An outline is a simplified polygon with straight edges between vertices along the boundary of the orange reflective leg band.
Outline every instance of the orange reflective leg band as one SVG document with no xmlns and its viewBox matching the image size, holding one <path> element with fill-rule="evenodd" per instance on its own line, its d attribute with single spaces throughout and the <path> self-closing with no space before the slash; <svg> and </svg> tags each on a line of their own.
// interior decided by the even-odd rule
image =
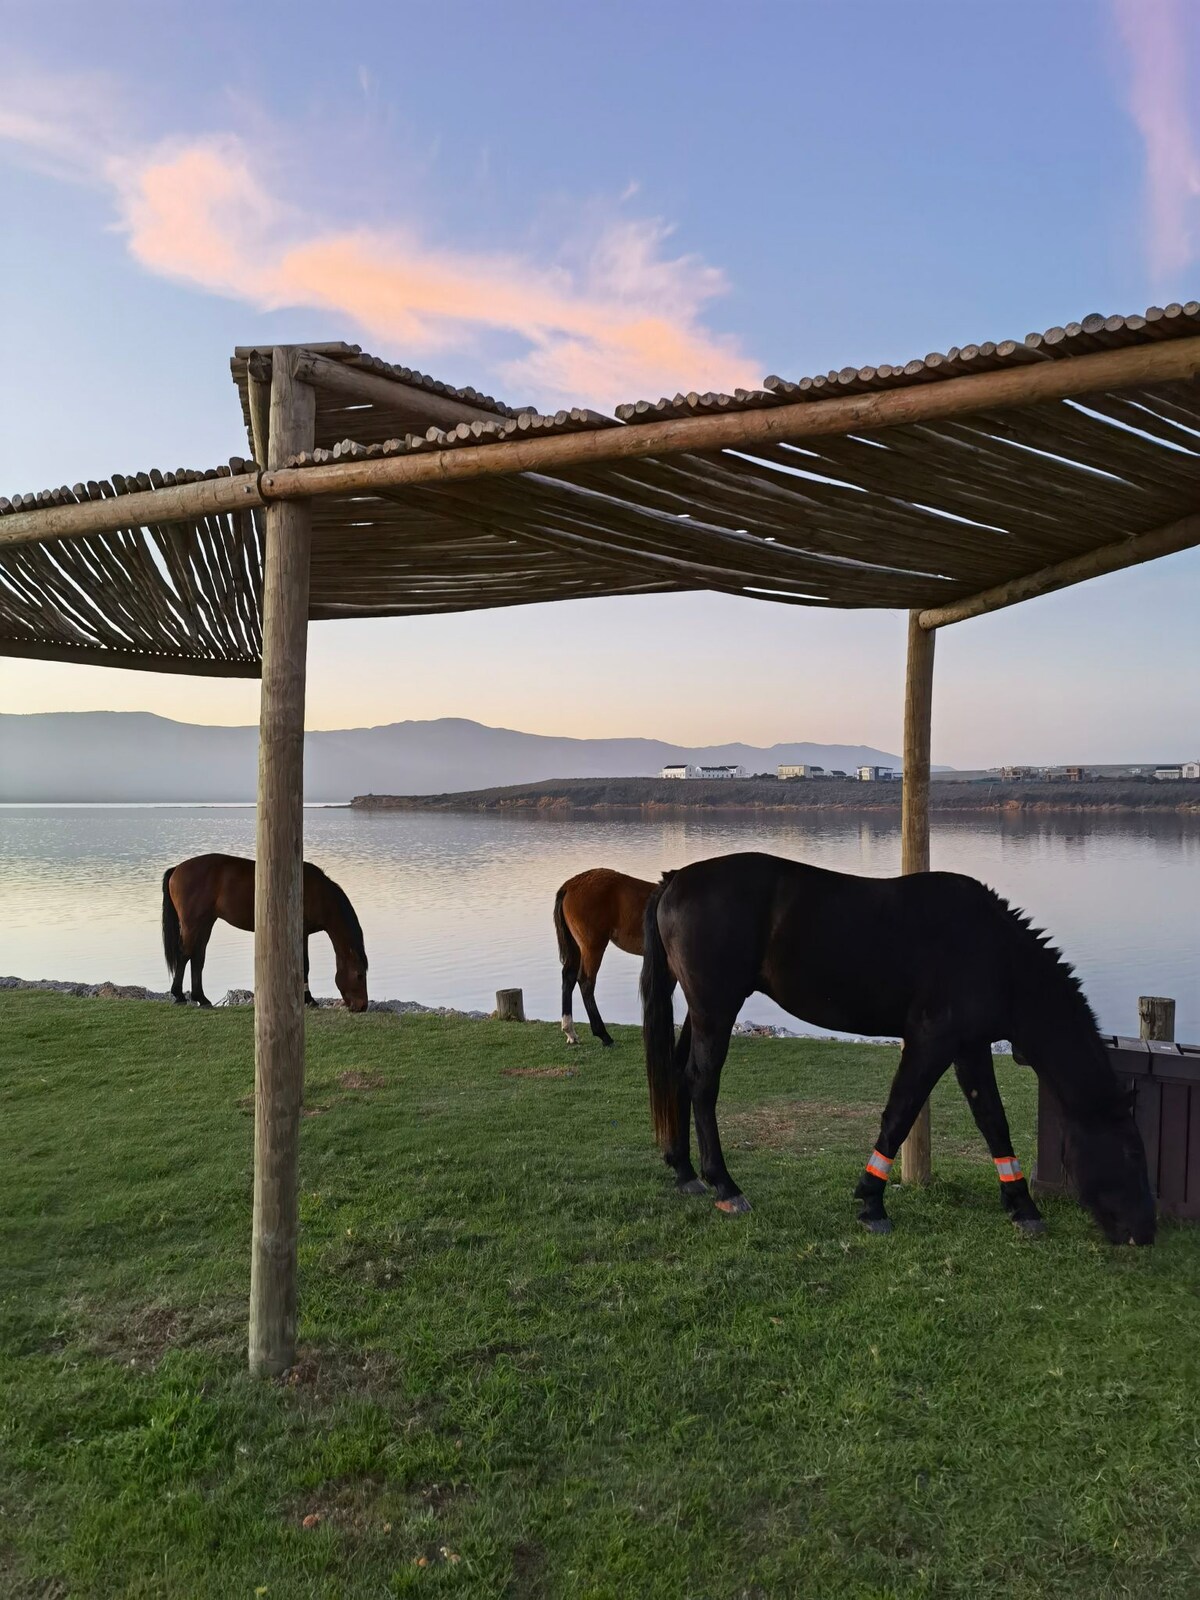
<svg viewBox="0 0 1200 1600">
<path fill-rule="evenodd" d="M 878 1150 L 874 1150 L 866 1165 L 866 1171 L 887 1183 L 894 1159 L 883 1155 Z"/>
<path fill-rule="evenodd" d="M 1003 1183 L 1020 1181 L 1024 1176 L 1019 1162 L 1014 1155 L 1000 1158 L 993 1158 L 999 1180 Z"/>
</svg>

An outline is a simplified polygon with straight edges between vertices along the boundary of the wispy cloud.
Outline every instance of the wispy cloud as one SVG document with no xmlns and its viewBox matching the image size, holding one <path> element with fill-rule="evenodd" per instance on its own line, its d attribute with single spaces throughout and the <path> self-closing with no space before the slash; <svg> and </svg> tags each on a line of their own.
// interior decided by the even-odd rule
<svg viewBox="0 0 1200 1600">
<path fill-rule="evenodd" d="M 1190 265 L 1200 253 L 1200 142 L 1196 110 L 1197 85 L 1190 84 L 1185 18 L 1180 0 L 1114 0 L 1115 17 L 1130 66 L 1128 105 L 1143 140 L 1151 270 L 1162 281 Z"/>
<path fill-rule="evenodd" d="M 167 141 L 136 140 L 112 125 L 112 86 L 24 78 L 21 93 L 0 105 L 0 138 L 52 173 L 107 188 L 131 255 L 147 271 L 267 310 L 310 306 L 341 314 L 354 333 L 404 360 L 416 362 L 452 349 L 461 360 L 499 337 L 519 352 L 491 365 L 516 398 L 554 405 L 569 399 L 599 404 L 686 387 L 724 388 L 757 382 L 758 372 L 735 340 L 710 330 L 705 313 L 727 287 L 723 273 L 691 254 L 672 252 L 670 228 L 656 218 L 630 219 L 623 209 L 579 205 L 571 237 L 561 239 L 548 262 L 518 251 L 468 249 L 434 241 L 431 229 L 331 225 L 298 204 L 280 198 L 279 169 L 233 131 Z"/>
</svg>

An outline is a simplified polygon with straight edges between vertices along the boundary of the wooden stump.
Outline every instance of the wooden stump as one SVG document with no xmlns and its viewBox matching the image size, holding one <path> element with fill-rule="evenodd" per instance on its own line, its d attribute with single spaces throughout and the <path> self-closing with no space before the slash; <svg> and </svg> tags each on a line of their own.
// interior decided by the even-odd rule
<svg viewBox="0 0 1200 1600">
<path fill-rule="evenodd" d="M 1141 996 L 1138 1001 L 1140 1036 L 1143 1040 L 1167 1042 L 1174 1042 L 1176 1002 L 1172 998 Z"/>
<path fill-rule="evenodd" d="M 496 1017 L 501 1020 L 522 1022 L 526 1021 L 523 1004 L 523 991 L 519 988 L 500 990 L 496 992 Z"/>
</svg>

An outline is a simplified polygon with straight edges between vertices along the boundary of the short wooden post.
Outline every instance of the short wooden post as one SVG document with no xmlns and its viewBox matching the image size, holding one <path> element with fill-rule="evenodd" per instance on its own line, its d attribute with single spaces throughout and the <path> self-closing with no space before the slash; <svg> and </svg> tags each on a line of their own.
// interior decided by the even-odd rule
<svg viewBox="0 0 1200 1600">
<path fill-rule="evenodd" d="M 255 895 L 255 1158 L 248 1365 L 255 1375 L 276 1376 L 294 1363 L 297 1313 L 298 1151 L 304 1072 L 303 937 L 303 744 L 312 502 L 301 500 L 271 504 L 265 512 L 263 627 Z M 294 380 L 291 352 L 277 348 L 273 355 L 270 413 L 269 465 L 281 465 L 292 453 L 313 448 L 315 425 L 314 390 Z"/>
<path fill-rule="evenodd" d="M 1140 1037 L 1144 1040 L 1151 1041 L 1174 1042 L 1176 1002 L 1171 998 L 1143 996 L 1138 999 Z"/>
<path fill-rule="evenodd" d="M 930 832 L 929 805 L 932 696 L 935 632 L 921 627 L 917 611 L 911 611 L 909 617 L 904 727 L 902 811 L 902 873 L 928 872 L 930 863 Z M 931 1138 L 929 1105 L 925 1103 L 901 1149 L 901 1180 L 907 1184 L 928 1184 L 931 1178 Z"/>
<path fill-rule="evenodd" d="M 522 1022 L 526 1021 L 523 1005 L 523 991 L 519 988 L 503 989 L 496 992 L 496 1017 L 501 1020 Z"/>
</svg>

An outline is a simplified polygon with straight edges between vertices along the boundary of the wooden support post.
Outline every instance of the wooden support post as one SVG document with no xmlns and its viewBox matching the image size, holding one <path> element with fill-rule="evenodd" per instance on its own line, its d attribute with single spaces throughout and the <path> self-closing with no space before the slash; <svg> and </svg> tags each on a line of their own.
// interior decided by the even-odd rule
<svg viewBox="0 0 1200 1600">
<path fill-rule="evenodd" d="M 908 646 L 904 722 L 902 815 L 902 873 L 928 872 L 930 864 L 929 798 L 933 667 L 936 634 L 921 627 L 917 611 L 909 614 Z M 929 1103 L 924 1104 L 901 1150 L 901 1179 L 906 1184 L 928 1184 L 931 1177 L 931 1143 Z"/>
<path fill-rule="evenodd" d="M 1176 1002 L 1171 998 L 1143 996 L 1138 999 L 1140 1038 L 1150 1041 L 1174 1042 Z"/>
<path fill-rule="evenodd" d="M 304 1073 L 303 936 L 303 741 L 311 528 L 311 501 L 279 502 L 267 508 L 264 554 L 263 635 L 255 891 L 255 1157 L 249 1343 L 249 1368 L 257 1375 L 276 1376 L 294 1363 L 297 1309 L 298 1147 Z M 269 459 L 274 464 L 314 445 L 315 399 L 312 389 L 295 381 L 290 352 L 275 349 L 271 389 Z"/>
</svg>

